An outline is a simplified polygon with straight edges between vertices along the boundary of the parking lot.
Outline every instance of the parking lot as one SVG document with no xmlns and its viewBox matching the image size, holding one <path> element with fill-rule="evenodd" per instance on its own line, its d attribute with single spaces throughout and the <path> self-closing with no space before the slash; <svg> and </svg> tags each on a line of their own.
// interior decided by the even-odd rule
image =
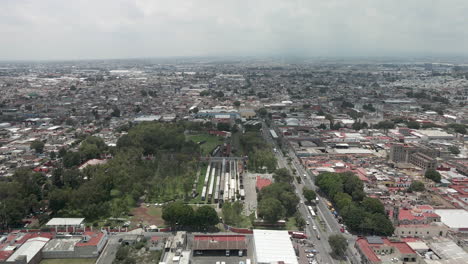
<svg viewBox="0 0 468 264">
<path fill-rule="evenodd" d="M 320 253 L 313 253 L 310 251 L 314 250 L 313 244 L 311 241 L 305 240 L 300 240 L 296 239 L 293 241 L 295 249 L 297 247 L 299 253 L 299 257 L 298 262 L 301 264 L 318 263 L 313 261 L 319 260 L 320 256 L 319 257 Z M 310 257 L 312 253 L 313 257 Z M 305 251 L 307 250 L 308 252 Z"/>
</svg>

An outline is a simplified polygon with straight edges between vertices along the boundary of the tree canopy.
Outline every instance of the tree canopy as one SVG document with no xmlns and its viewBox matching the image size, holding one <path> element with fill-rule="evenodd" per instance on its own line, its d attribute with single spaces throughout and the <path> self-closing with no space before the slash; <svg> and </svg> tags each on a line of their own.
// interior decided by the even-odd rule
<svg viewBox="0 0 468 264">
<path fill-rule="evenodd" d="M 425 177 L 432 180 L 433 181 L 439 183 L 441 180 L 441 174 L 435 170 L 427 170 L 425 173 Z"/>
<path fill-rule="evenodd" d="M 318 174 L 316 181 L 317 185 L 324 194 L 328 196 L 335 205 L 345 223 L 351 231 L 363 234 L 386 235 L 392 235 L 394 228 L 391 222 L 387 217 L 383 204 L 377 199 L 367 197 L 363 190 L 363 184 L 358 177 L 351 173 L 327 173 Z"/>
<path fill-rule="evenodd" d="M 303 195 L 308 202 L 310 203 L 310 202 L 315 200 L 316 199 L 316 195 L 315 191 L 312 190 L 307 188 L 304 188 L 303 191 Z"/>
<path fill-rule="evenodd" d="M 44 142 L 37 140 L 35 140 L 31 142 L 30 147 L 32 149 L 34 149 L 36 153 L 43 153 L 44 147 L 45 146 Z"/>
<path fill-rule="evenodd" d="M 299 203 L 299 198 L 295 194 L 293 189 L 289 183 L 280 182 L 276 182 L 262 189 L 258 195 L 259 207 L 259 215 L 265 220 L 269 222 L 275 222 L 280 219 L 286 216 L 293 216 L 296 211 L 297 204 Z"/>
<path fill-rule="evenodd" d="M 340 257 L 344 257 L 347 248 L 347 244 L 348 244 L 346 239 L 343 235 L 339 234 L 336 234 L 329 236 L 328 241 L 332 250 L 332 253 L 336 256 Z"/>
<path fill-rule="evenodd" d="M 413 181 L 410 186 L 409 189 L 409 191 L 420 192 L 425 190 L 425 186 L 423 182 L 419 181 Z"/>
</svg>

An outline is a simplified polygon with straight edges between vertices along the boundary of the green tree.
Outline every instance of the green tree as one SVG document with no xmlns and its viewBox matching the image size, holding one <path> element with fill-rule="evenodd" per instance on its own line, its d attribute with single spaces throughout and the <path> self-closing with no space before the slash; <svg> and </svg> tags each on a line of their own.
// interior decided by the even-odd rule
<svg viewBox="0 0 468 264">
<path fill-rule="evenodd" d="M 315 200 L 316 199 L 316 195 L 315 191 L 312 190 L 307 188 L 304 188 L 303 191 L 303 195 L 308 202 L 310 203 L 310 202 Z"/>
<path fill-rule="evenodd" d="M 340 257 L 344 257 L 347 247 L 347 243 L 348 245 L 346 238 L 340 234 L 336 234 L 329 236 L 329 237 L 328 241 L 332 250 L 332 253 L 336 256 Z"/>
<path fill-rule="evenodd" d="M 413 181 L 410 186 L 409 189 L 411 191 L 417 192 L 421 192 L 425 190 L 425 186 L 423 182 L 419 181 Z"/>
<path fill-rule="evenodd" d="M 453 123 L 449 125 L 448 124 L 448 128 L 450 128 L 454 130 L 454 132 L 461 134 L 467 134 L 467 131 L 465 125 L 461 124 Z"/>
<path fill-rule="evenodd" d="M 67 152 L 63 158 L 63 164 L 65 168 L 69 168 L 80 165 L 81 163 L 81 158 L 80 154 L 81 153 L 69 151 L 71 152 Z"/>
<path fill-rule="evenodd" d="M 218 123 L 217 126 L 217 130 L 222 131 L 230 131 L 230 125 L 226 123 Z"/>
<path fill-rule="evenodd" d="M 30 148 L 35 150 L 36 153 L 43 153 L 44 147 L 45 146 L 44 142 L 37 140 L 33 141 L 32 141 L 30 145 Z"/>
<path fill-rule="evenodd" d="M 441 177 L 440 173 L 435 170 L 427 170 L 425 174 L 425 177 L 432 180 L 433 181 L 439 183 L 441 181 Z"/>
<path fill-rule="evenodd" d="M 280 195 L 279 200 L 283 206 L 284 209 L 285 207 L 286 216 L 292 216 L 296 211 L 297 206 L 299 202 L 299 198 L 297 197 L 295 193 L 291 192 L 282 192 Z"/>
<path fill-rule="evenodd" d="M 192 225 L 192 222 L 194 218 L 194 212 L 192 208 L 188 205 L 184 204 L 181 202 L 173 202 L 163 207 L 162 213 L 162 217 L 171 227 L 175 227 L 177 225 L 188 226 Z"/>
<path fill-rule="evenodd" d="M 258 111 L 259 116 L 263 118 L 265 118 L 267 116 L 268 112 L 265 108 L 260 108 Z"/>
<path fill-rule="evenodd" d="M 295 221 L 296 225 L 296 228 L 297 226 L 299 230 L 303 230 L 306 224 L 306 221 L 305 220 L 299 212 L 300 211 L 297 211 L 294 216 Z"/>
<path fill-rule="evenodd" d="M 233 203 L 227 202 L 223 204 L 222 209 L 223 220 L 225 224 L 236 226 L 242 221 L 242 218 L 243 204 L 238 201 L 237 201 Z"/>
<path fill-rule="evenodd" d="M 380 129 L 384 129 L 382 130 L 388 131 L 389 129 L 393 129 L 395 128 L 395 124 L 392 121 L 388 120 L 383 120 L 385 121 L 381 121 L 375 125 L 375 128 Z"/>
<path fill-rule="evenodd" d="M 129 246 L 120 246 L 116 253 L 116 260 L 122 261 L 126 259 L 130 252 L 130 250 Z"/>
<path fill-rule="evenodd" d="M 316 128 L 324 130 L 328 128 L 327 127 L 325 124 L 321 124 Z"/>
<path fill-rule="evenodd" d="M 361 203 L 364 209 L 369 212 L 372 213 L 376 213 L 385 214 L 385 209 L 383 205 L 380 200 L 375 198 L 365 197 Z"/>
<path fill-rule="evenodd" d="M 460 154 L 460 149 L 456 146 L 449 146 L 448 149 L 452 154 L 456 155 Z"/>
<path fill-rule="evenodd" d="M 407 124 L 408 128 L 413 129 L 420 129 L 420 124 L 418 122 L 414 121 L 409 121 Z"/>
<path fill-rule="evenodd" d="M 338 210 L 340 210 L 346 207 L 351 205 L 353 201 L 351 196 L 349 194 L 345 193 L 339 193 L 335 195 L 333 200 L 335 201 L 336 206 Z"/>
<path fill-rule="evenodd" d="M 120 109 L 118 107 L 114 107 L 113 110 L 113 112 L 111 114 L 112 117 L 120 117 L 121 113 Z"/>
<path fill-rule="evenodd" d="M 67 152 L 65 148 L 60 148 L 58 155 L 61 159 L 62 158 L 65 156 Z"/>
<path fill-rule="evenodd" d="M 377 235 L 390 236 L 392 235 L 394 231 L 394 227 L 392 223 L 386 215 L 382 214 L 374 214 L 371 216 L 371 220 L 373 224 L 373 234 Z"/>
<path fill-rule="evenodd" d="M 291 182 L 292 180 L 291 174 L 289 172 L 286 168 L 281 168 L 276 170 L 275 170 L 273 174 L 273 179 L 274 177 L 275 182 Z"/>
<path fill-rule="evenodd" d="M 217 225 L 219 222 L 219 218 L 214 208 L 210 206 L 206 205 L 202 206 L 195 211 L 195 221 L 194 221 L 197 225 L 197 226 L 205 228 Z"/>
<path fill-rule="evenodd" d="M 236 107 L 238 107 L 242 104 L 241 103 L 240 101 L 236 101 L 232 104 Z"/>
<path fill-rule="evenodd" d="M 274 198 L 267 198 L 261 200 L 258 206 L 258 210 L 259 216 L 263 218 L 266 221 L 270 223 L 275 223 L 279 220 L 285 217 L 285 210 L 283 206 L 279 200 Z"/>
</svg>

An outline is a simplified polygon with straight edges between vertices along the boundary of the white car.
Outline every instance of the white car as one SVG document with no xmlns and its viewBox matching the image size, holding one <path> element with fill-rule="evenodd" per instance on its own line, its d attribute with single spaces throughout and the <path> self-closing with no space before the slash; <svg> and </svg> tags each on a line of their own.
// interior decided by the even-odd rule
<svg viewBox="0 0 468 264">
<path fill-rule="evenodd" d="M 306 221 L 306 224 L 309 225 L 309 223 L 310 222 Z"/>
<path fill-rule="evenodd" d="M 313 230 L 317 230 L 317 227 L 315 225 L 311 228 L 313 228 Z"/>
</svg>

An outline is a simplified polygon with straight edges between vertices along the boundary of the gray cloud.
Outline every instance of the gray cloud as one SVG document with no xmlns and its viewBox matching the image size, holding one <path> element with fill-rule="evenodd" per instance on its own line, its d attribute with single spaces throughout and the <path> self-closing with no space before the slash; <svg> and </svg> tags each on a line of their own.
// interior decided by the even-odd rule
<svg viewBox="0 0 468 264">
<path fill-rule="evenodd" d="M 287 54 L 309 56 L 325 56 L 437 54 L 452 54 L 468 55 L 468 33 L 466 29 L 468 9 L 468 0 L 402 0 L 388 1 L 366 0 L 202 0 L 78 0 L 74 1 L 52 0 L 0 0 L 0 59 L 68 59 L 221 55 L 278 55 Z"/>
</svg>

